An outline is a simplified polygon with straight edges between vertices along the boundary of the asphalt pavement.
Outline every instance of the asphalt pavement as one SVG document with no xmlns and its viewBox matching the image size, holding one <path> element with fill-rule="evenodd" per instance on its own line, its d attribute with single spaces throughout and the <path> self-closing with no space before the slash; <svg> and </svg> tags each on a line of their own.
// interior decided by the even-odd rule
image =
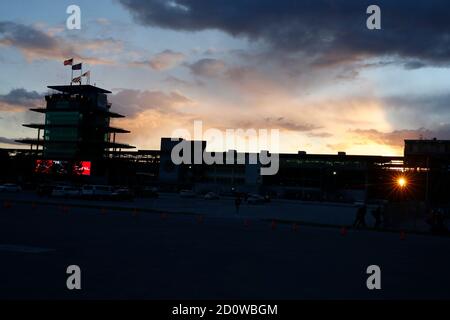
<svg viewBox="0 0 450 320">
<path fill-rule="evenodd" d="M 0 208 L 0 299 L 265 299 L 412 299 L 450 298 L 450 277 L 449 238 L 421 235 L 349 230 L 345 232 L 337 228 L 324 228 L 278 223 L 241 216 L 188 215 L 159 212 L 142 212 L 134 210 L 114 210 L 51 205 L 13 203 L 9 206 Z M 68 290 L 66 286 L 66 267 L 77 264 L 81 269 L 81 290 Z M 378 265 L 381 270 L 382 290 L 368 290 L 366 284 L 368 276 L 366 270 L 369 265 Z"/>
</svg>

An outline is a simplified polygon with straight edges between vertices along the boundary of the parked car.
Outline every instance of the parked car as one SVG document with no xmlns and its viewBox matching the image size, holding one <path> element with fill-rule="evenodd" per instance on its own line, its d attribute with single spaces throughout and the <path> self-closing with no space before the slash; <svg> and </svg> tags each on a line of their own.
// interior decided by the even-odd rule
<svg viewBox="0 0 450 320">
<path fill-rule="evenodd" d="M 212 192 L 209 192 L 205 194 L 204 199 L 209 200 L 215 200 L 219 199 L 219 197 L 216 193 Z"/>
<path fill-rule="evenodd" d="M 99 185 L 84 185 L 81 190 L 81 195 L 83 198 L 94 199 L 106 199 L 111 198 L 113 191 L 112 187 L 111 186 Z"/>
<path fill-rule="evenodd" d="M 118 188 L 112 192 L 111 197 L 113 200 L 124 201 L 130 201 L 134 200 L 134 194 L 130 189 L 126 188 Z"/>
<path fill-rule="evenodd" d="M 52 192 L 55 187 L 55 185 L 51 184 L 42 184 L 38 186 L 36 190 L 37 195 L 41 197 L 46 196 L 51 196 Z"/>
<path fill-rule="evenodd" d="M 266 200 L 264 197 L 257 194 L 251 194 L 248 196 L 247 203 L 250 204 L 263 204 L 267 201 Z"/>
<path fill-rule="evenodd" d="M 76 197 L 80 196 L 81 192 L 78 188 L 71 186 L 57 186 L 53 188 L 51 195 L 54 197 L 62 197 L 67 198 L 72 197 Z"/>
<path fill-rule="evenodd" d="M 158 189 L 155 187 L 144 187 L 144 189 L 142 189 L 141 194 L 143 197 L 154 198 L 158 198 L 159 196 Z"/>
<path fill-rule="evenodd" d="M 8 183 L 6 184 L 0 185 L 0 192 L 12 192 L 16 193 L 21 191 L 22 189 L 19 185 L 10 183 Z"/>
<path fill-rule="evenodd" d="M 190 190 L 181 190 L 180 192 L 180 196 L 183 198 L 194 198 L 196 195 L 194 191 Z"/>
<path fill-rule="evenodd" d="M 37 186 L 36 183 L 30 182 L 26 182 L 22 184 L 21 185 L 22 190 L 27 191 L 31 191 L 36 190 Z"/>
<path fill-rule="evenodd" d="M 271 202 L 271 198 L 270 195 L 266 194 L 265 196 L 264 194 L 264 198 L 265 202 L 268 202 L 266 203 Z"/>
<path fill-rule="evenodd" d="M 235 197 L 235 192 L 231 191 L 221 191 L 220 194 L 221 197 Z"/>
</svg>

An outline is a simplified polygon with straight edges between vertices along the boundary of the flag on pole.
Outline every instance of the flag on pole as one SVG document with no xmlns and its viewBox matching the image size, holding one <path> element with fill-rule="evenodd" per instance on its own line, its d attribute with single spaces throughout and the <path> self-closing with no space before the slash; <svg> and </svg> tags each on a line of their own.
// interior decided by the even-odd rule
<svg viewBox="0 0 450 320">
<path fill-rule="evenodd" d="M 82 77 L 80 75 L 79 77 L 73 78 L 72 82 L 74 83 L 78 83 L 81 84 Z"/>
<path fill-rule="evenodd" d="M 82 77 L 90 77 L 90 71 L 88 71 L 84 73 L 83 72 Z"/>
<path fill-rule="evenodd" d="M 72 65 L 72 70 L 82 70 L 82 63 L 80 63 L 78 64 Z"/>
<path fill-rule="evenodd" d="M 73 58 L 69 59 L 64 61 L 64 66 L 71 65 L 73 65 Z"/>
</svg>

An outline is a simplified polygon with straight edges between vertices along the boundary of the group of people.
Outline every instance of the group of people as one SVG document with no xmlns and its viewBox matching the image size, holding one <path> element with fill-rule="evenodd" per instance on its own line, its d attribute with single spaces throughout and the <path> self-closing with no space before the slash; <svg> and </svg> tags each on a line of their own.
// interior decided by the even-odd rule
<svg viewBox="0 0 450 320">
<path fill-rule="evenodd" d="M 447 225 L 446 227 L 445 220 L 445 214 L 442 208 L 431 208 L 428 213 L 428 218 L 427 216 L 426 222 L 430 225 L 431 231 L 432 233 L 437 234 L 447 234 L 448 232 Z"/>
<path fill-rule="evenodd" d="M 426 221 L 430 225 L 432 234 L 433 233 L 439 234 L 448 232 L 445 222 L 445 215 L 442 209 L 430 209 L 429 214 Z M 374 221 L 373 229 L 379 229 L 386 224 L 386 220 L 385 209 L 382 205 L 378 205 L 371 211 Z M 368 210 L 366 204 L 363 204 L 358 207 L 355 220 L 352 226 L 356 229 L 363 228 L 367 228 L 366 218 Z M 237 196 L 235 199 L 235 206 L 236 214 L 238 214 L 242 201 L 241 197 Z"/>
<path fill-rule="evenodd" d="M 355 220 L 353 226 L 355 228 L 367 227 L 366 220 L 367 210 L 367 206 L 364 204 L 358 207 Z M 383 206 L 377 206 L 376 208 L 372 210 L 372 216 L 373 216 L 375 220 L 374 227 L 375 229 L 379 229 L 381 227 L 384 220 L 383 215 L 384 211 L 382 207 Z"/>
<path fill-rule="evenodd" d="M 448 234 L 448 229 L 445 222 L 446 216 L 443 209 L 439 208 L 431 208 L 428 213 L 426 220 L 430 227 L 430 231 L 435 234 Z M 367 227 L 366 220 L 367 211 L 367 207 L 364 203 L 357 208 L 356 217 L 354 222 L 353 227 L 357 229 Z M 386 222 L 385 210 L 382 206 L 378 206 L 372 210 L 372 215 L 375 220 L 374 225 L 374 229 L 378 229 L 387 223 Z"/>
</svg>

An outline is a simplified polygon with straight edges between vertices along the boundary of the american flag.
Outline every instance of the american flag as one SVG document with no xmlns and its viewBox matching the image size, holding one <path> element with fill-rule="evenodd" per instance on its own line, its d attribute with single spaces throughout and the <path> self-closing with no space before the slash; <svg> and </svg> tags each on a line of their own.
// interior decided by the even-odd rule
<svg viewBox="0 0 450 320">
<path fill-rule="evenodd" d="M 64 61 L 64 66 L 71 65 L 73 64 L 73 58 L 69 59 Z"/>
<path fill-rule="evenodd" d="M 80 83 L 81 85 L 81 81 L 82 77 L 80 76 L 75 78 L 71 81 L 74 83 Z"/>
<path fill-rule="evenodd" d="M 82 70 L 82 63 L 79 63 L 75 65 L 72 65 L 72 70 Z"/>
</svg>

